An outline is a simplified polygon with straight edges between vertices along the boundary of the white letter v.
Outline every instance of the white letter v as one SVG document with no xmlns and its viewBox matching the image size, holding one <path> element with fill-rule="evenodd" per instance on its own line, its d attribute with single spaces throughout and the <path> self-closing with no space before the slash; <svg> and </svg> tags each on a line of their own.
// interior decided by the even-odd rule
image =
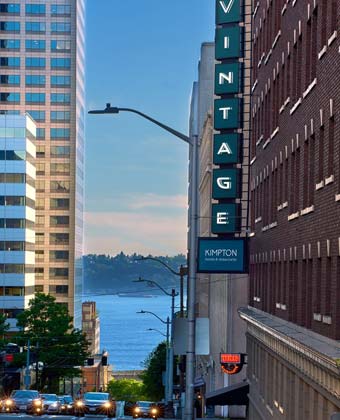
<svg viewBox="0 0 340 420">
<path fill-rule="evenodd" d="M 229 0 L 229 2 L 227 6 L 226 7 L 225 1 L 220 1 L 220 4 L 223 9 L 224 13 L 229 13 L 233 5 L 234 1 L 235 0 Z"/>
</svg>

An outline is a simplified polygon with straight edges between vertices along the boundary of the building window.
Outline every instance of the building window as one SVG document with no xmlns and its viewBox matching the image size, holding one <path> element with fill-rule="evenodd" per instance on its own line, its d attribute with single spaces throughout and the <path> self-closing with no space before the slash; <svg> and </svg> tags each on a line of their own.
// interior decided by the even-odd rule
<svg viewBox="0 0 340 420">
<path fill-rule="evenodd" d="M 45 22 L 26 22 L 25 26 L 26 30 L 27 33 L 31 32 L 36 33 L 45 33 L 46 31 L 46 26 Z"/>
<path fill-rule="evenodd" d="M 0 84 L 5 85 L 16 85 L 16 86 L 20 85 L 20 75 L 0 75 Z"/>
<path fill-rule="evenodd" d="M 40 210 L 43 209 L 44 209 L 45 205 L 45 199 L 43 198 L 36 198 L 36 209 Z"/>
<path fill-rule="evenodd" d="M 34 289 L 35 291 L 35 293 L 43 293 L 44 289 L 43 290 L 43 285 L 35 285 Z"/>
<path fill-rule="evenodd" d="M 44 244 L 44 233 L 36 232 L 35 234 L 35 238 L 36 244 Z"/>
<path fill-rule="evenodd" d="M 50 115 L 51 121 L 56 122 L 60 121 L 64 121 L 69 122 L 70 120 L 70 111 L 51 111 Z"/>
<path fill-rule="evenodd" d="M 7 3 L 5 4 L 0 4 L 0 13 L 15 14 L 20 14 L 20 4 L 12 3 Z"/>
<path fill-rule="evenodd" d="M 66 193 L 70 191 L 70 182 L 68 181 L 51 181 L 50 184 L 50 188 L 51 192 L 58 193 Z"/>
<path fill-rule="evenodd" d="M 45 75 L 27 75 L 26 74 L 25 79 L 26 86 L 45 86 L 46 82 L 46 78 Z"/>
<path fill-rule="evenodd" d="M 71 13 L 71 7 L 70 5 L 56 4 L 52 4 L 51 7 L 51 15 L 60 15 L 64 16 L 72 14 Z"/>
<path fill-rule="evenodd" d="M 53 209 L 69 209 L 69 199 L 63 198 L 51 198 L 50 201 L 50 208 Z"/>
<path fill-rule="evenodd" d="M 68 272 L 69 274 L 68 268 L 60 267 L 61 268 L 55 267 L 49 269 L 49 277 L 52 278 L 57 278 L 55 277 L 62 278 L 68 278 Z"/>
<path fill-rule="evenodd" d="M 51 58 L 51 68 L 54 69 L 70 69 L 71 67 L 71 59 L 69 58 Z"/>
<path fill-rule="evenodd" d="M 30 50 L 45 51 L 46 47 L 46 43 L 45 40 L 39 40 L 27 39 L 25 42 L 25 46 L 26 50 Z"/>
<path fill-rule="evenodd" d="M 70 155 L 70 147 L 68 146 L 51 146 L 51 157 L 69 157 Z"/>
<path fill-rule="evenodd" d="M 54 33 L 70 33 L 71 31 L 71 24 L 66 22 L 52 22 L 51 25 L 51 32 Z"/>
<path fill-rule="evenodd" d="M 42 215 L 36 215 L 36 225 L 39 226 L 44 226 L 45 224 L 45 217 Z M 36 251 L 36 256 L 37 254 L 38 253 L 42 253 L 43 255 L 44 251 Z"/>
<path fill-rule="evenodd" d="M 65 40 L 51 40 L 51 51 L 56 52 L 61 52 L 70 51 L 71 47 L 71 41 Z"/>
<path fill-rule="evenodd" d="M 51 233 L 50 236 L 50 244 L 55 245 L 68 245 L 69 243 L 69 234 L 67 233 Z"/>
<path fill-rule="evenodd" d="M 70 104 L 70 94 L 66 93 L 52 93 L 50 98 L 51 100 L 51 104 L 57 105 L 58 104 L 66 105 L 64 104 Z"/>
<path fill-rule="evenodd" d="M 36 183 L 36 191 L 39 192 L 44 192 L 45 190 L 45 181 L 43 180 L 37 180 Z"/>
<path fill-rule="evenodd" d="M 20 40 L 16 39 L 1 39 L 0 42 L 0 49 L 16 50 L 20 50 Z"/>
<path fill-rule="evenodd" d="M 36 103 L 45 104 L 45 93 L 26 93 L 25 97 L 26 99 L 26 104 L 29 103 Z"/>
<path fill-rule="evenodd" d="M 20 93 L 14 92 L 3 92 L 5 93 L 0 93 L 0 100 L 1 102 L 16 103 L 20 103 Z"/>
<path fill-rule="evenodd" d="M 26 68 L 45 68 L 46 66 L 46 59 L 41 57 L 26 57 L 25 64 L 26 64 Z"/>
<path fill-rule="evenodd" d="M 69 175 L 70 171 L 70 164 L 68 163 L 51 163 L 50 168 L 50 174 L 53 175 Z M 53 200 L 52 198 L 51 200 Z M 58 200 L 60 200 L 59 198 Z"/>
<path fill-rule="evenodd" d="M 68 128 L 51 128 L 50 133 L 51 140 L 56 139 L 70 139 L 70 129 Z"/>
<path fill-rule="evenodd" d="M 26 4 L 26 14 L 29 15 L 45 15 L 46 13 L 46 5 L 44 4 Z"/>
<path fill-rule="evenodd" d="M 44 122 L 45 120 L 45 111 L 35 110 L 29 110 L 31 111 L 26 111 L 35 121 L 40 122 Z"/>
<path fill-rule="evenodd" d="M 45 138 L 45 128 L 37 128 L 36 133 L 36 139 L 39 140 L 44 140 Z"/>
<path fill-rule="evenodd" d="M 66 87 L 70 86 L 71 82 L 71 77 L 69 76 L 58 76 L 55 75 L 51 76 L 51 86 L 54 87 Z"/>
<path fill-rule="evenodd" d="M 0 57 L 0 66 L 3 67 L 20 68 L 20 57 Z"/>
<path fill-rule="evenodd" d="M 69 251 L 59 250 L 52 250 L 54 251 L 50 251 L 50 261 L 68 261 L 69 259 Z"/>
<path fill-rule="evenodd" d="M 45 158 L 45 146 L 39 145 L 36 148 L 36 157 L 39 158 Z"/>
<path fill-rule="evenodd" d="M 0 31 L 7 32 L 15 33 L 19 33 L 20 31 L 20 22 L 1 21 L 0 24 Z"/>
<path fill-rule="evenodd" d="M 55 227 L 65 227 L 69 226 L 69 216 L 59 216 L 53 215 L 55 216 L 50 216 L 50 226 Z"/>
</svg>

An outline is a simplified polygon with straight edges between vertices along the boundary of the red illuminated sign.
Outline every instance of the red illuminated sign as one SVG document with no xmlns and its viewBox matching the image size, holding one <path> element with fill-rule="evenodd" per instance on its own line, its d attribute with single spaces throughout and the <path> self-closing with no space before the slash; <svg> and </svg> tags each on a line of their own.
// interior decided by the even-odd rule
<svg viewBox="0 0 340 420">
<path fill-rule="evenodd" d="M 220 359 L 220 363 L 223 364 L 229 363 L 236 364 L 240 364 L 241 362 L 241 354 L 223 354 L 222 352 Z"/>
</svg>

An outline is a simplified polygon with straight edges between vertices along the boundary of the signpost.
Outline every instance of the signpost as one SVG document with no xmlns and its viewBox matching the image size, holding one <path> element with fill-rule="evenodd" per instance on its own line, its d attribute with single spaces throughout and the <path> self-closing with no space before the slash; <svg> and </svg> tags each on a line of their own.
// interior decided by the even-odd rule
<svg viewBox="0 0 340 420">
<path fill-rule="evenodd" d="M 215 273 L 247 273 L 247 236 L 246 227 L 242 220 L 243 180 L 248 171 L 243 171 L 243 148 L 244 112 L 243 89 L 245 42 L 244 7 L 243 0 L 216 0 L 215 69 L 215 83 L 214 92 L 217 97 L 214 101 L 214 126 L 213 155 L 212 196 L 213 200 L 211 214 L 211 232 L 218 237 L 199 238 L 198 248 L 198 272 Z"/>
</svg>

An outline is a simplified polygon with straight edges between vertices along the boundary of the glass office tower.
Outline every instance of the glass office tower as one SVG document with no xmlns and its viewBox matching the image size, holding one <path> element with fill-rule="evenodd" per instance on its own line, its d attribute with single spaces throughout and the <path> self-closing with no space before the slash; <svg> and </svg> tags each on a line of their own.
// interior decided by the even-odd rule
<svg viewBox="0 0 340 420">
<path fill-rule="evenodd" d="M 84 146 L 84 23 L 85 5 L 83 0 L 14 0 L 10 2 L 0 0 L 0 113 L 13 114 L 29 113 L 37 125 L 36 154 L 36 214 L 35 237 L 35 290 L 54 295 L 59 303 L 67 306 L 77 328 L 81 326 L 82 266 L 83 208 Z"/>
</svg>

